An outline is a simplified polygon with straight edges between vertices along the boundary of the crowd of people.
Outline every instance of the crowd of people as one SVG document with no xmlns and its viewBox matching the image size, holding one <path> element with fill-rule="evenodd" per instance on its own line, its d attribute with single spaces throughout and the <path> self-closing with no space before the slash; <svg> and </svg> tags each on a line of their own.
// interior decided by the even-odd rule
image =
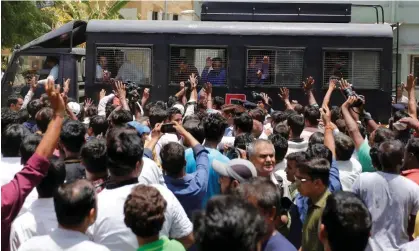
<svg viewBox="0 0 419 251">
<path fill-rule="evenodd" d="M 164 101 L 150 101 L 150 89 L 145 88 L 141 94 L 116 81 L 113 94 L 101 91 L 99 104 L 94 104 L 89 98 L 82 105 L 68 97 L 71 79 L 64 82 L 61 89 L 51 77 L 44 82 L 45 92 L 38 99 L 33 96 L 41 83 L 32 78 L 25 97 L 11 95 L 1 113 L 1 231 L 1 250 L 125 250 L 156 251 L 160 250 L 293 251 L 387 251 L 392 250 L 419 251 L 419 154 L 419 124 L 415 94 L 416 79 L 411 74 L 407 77 L 405 103 L 395 103 L 388 125 L 377 124 L 363 105 L 369 100 L 357 94 L 345 79 L 331 79 L 322 103 L 317 102 L 313 88 L 315 81 L 310 76 L 302 85 L 308 99 L 290 103 L 290 90 L 282 87 L 277 98 L 262 93 L 254 96 L 256 100 L 239 104 L 225 104 L 224 99 L 213 95 L 211 82 L 198 88 L 198 77 L 193 74 L 189 77 L 190 87 L 181 81 L 179 92 Z M 342 104 L 329 105 L 331 96 L 340 90 L 347 100 Z M 278 112 L 272 109 L 272 102 L 284 102 L 286 109 Z M 398 93 L 397 100 L 404 94 Z"/>
</svg>

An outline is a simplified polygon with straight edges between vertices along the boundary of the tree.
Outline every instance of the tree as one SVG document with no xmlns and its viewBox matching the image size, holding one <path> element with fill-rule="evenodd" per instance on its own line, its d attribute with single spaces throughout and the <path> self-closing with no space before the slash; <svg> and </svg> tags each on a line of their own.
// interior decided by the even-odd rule
<svg viewBox="0 0 419 251">
<path fill-rule="evenodd" d="M 51 30 L 51 27 L 47 24 L 51 23 L 51 19 L 43 13 L 36 6 L 36 1 L 1 1 L 1 38 L 2 48 L 12 48 L 17 44 L 23 45 Z"/>
<path fill-rule="evenodd" d="M 82 20 L 87 21 L 91 19 L 123 19 L 119 12 L 129 1 L 55 1 L 53 7 L 46 7 L 41 10 L 46 13 L 52 17 L 54 21 L 54 27 L 58 27 L 72 20 Z"/>
</svg>

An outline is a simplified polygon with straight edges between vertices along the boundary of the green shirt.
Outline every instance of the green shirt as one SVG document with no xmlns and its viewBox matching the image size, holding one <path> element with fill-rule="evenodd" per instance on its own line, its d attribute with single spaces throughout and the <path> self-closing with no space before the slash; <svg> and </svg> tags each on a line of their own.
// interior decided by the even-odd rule
<svg viewBox="0 0 419 251">
<path fill-rule="evenodd" d="M 308 209 L 307 216 L 303 225 L 302 247 L 302 251 L 324 251 L 324 247 L 318 237 L 318 230 L 319 224 L 324 208 L 326 204 L 327 197 L 331 194 L 327 189 L 317 202 L 311 203 L 311 200 L 309 200 L 309 205 Z"/>
<path fill-rule="evenodd" d="M 365 140 L 357 152 L 358 158 L 359 161 L 362 167 L 362 172 L 375 172 L 375 170 L 372 164 L 372 161 L 370 155 L 370 147 L 367 140 Z"/>
<path fill-rule="evenodd" d="M 183 245 L 179 242 L 175 240 L 169 240 L 166 236 L 162 236 L 159 240 L 146 244 L 138 248 L 137 251 L 185 251 L 185 249 Z"/>
</svg>

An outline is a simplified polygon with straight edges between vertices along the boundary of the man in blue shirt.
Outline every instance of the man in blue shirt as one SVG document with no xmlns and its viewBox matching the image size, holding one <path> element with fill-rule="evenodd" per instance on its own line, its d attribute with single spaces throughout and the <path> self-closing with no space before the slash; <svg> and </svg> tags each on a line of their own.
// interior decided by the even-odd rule
<svg viewBox="0 0 419 251">
<path fill-rule="evenodd" d="M 196 139 L 179 124 L 173 121 L 174 127 L 179 134 L 183 136 L 188 145 L 192 146 L 193 152 L 196 159 L 196 170 L 192 173 L 185 173 L 185 155 L 184 146 L 183 146 L 176 142 L 170 142 L 161 148 L 160 155 L 162 162 L 162 167 L 164 174 L 164 179 L 167 186 L 174 194 L 183 207 L 189 218 L 191 218 L 193 212 L 201 209 L 201 205 L 207 190 L 208 182 L 208 171 L 209 167 L 208 152 Z M 151 153 L 158 140 L 162 134 L 160 130 L 162 124 L 157 124 L 155 128 L 152 132 L 152 140 L 145 145 L 144 155 L 149 158 L 153 155 Z"/>
<path fill-rule="evenodd" d="M 201 78 L 203 83 L 209 82 L 214 86 L 221 85 L 225 85 L 226 83 L 226 72 L 225 68 L 222 67 L 222 62 L 221 58 L 212 58 L 212 68 L 214 68 L 210 71 L 204 72 L 202 74 L 202 78 Z"/>
<path fill-rule="evenodd" d="M 209 153 L 208 155 L 210 167 L 213 160 L 217 160 L 226 164 L 229 160 L 226 156 L 222 155 L 217 149 L 217 146 L 221 140 L 223 136 L 225 130 L 227 126 L 226 120 L 219 114 L 210 114 L 209 116 L 203 119 L 204 130 L 205 134 L 205 141 L 204 145 L 206 149 Z M 221 193 L 219 181 L 219 176 L 211 166 L 209 172 L 208 188 L 205 196 L 203 202 L 202 206 L 204 206 L 210 197 Z M 197 162 L 194 157 L 192 149 L 186 149 L 186 173 L 194 173 L 197 169 Z"/>
</svg>

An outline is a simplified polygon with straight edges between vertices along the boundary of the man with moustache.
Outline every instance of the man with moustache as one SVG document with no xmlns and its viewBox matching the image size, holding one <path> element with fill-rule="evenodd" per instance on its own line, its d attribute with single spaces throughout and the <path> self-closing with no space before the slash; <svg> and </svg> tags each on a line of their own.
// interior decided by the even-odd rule
<svg viewBox="0 0 419 251">
<path fill-rule="evenodd" d="M 271 141 L 263 139 L 257 139 L 250 144 L 247 149 L 250 162 L 256 167 L 257 172 L 257 176 L 266 177 L 270 178 L 274 184 L 278 185 L 278 181 L 273 174 L 275 163 L 275 149 Z"/>
</svg>

